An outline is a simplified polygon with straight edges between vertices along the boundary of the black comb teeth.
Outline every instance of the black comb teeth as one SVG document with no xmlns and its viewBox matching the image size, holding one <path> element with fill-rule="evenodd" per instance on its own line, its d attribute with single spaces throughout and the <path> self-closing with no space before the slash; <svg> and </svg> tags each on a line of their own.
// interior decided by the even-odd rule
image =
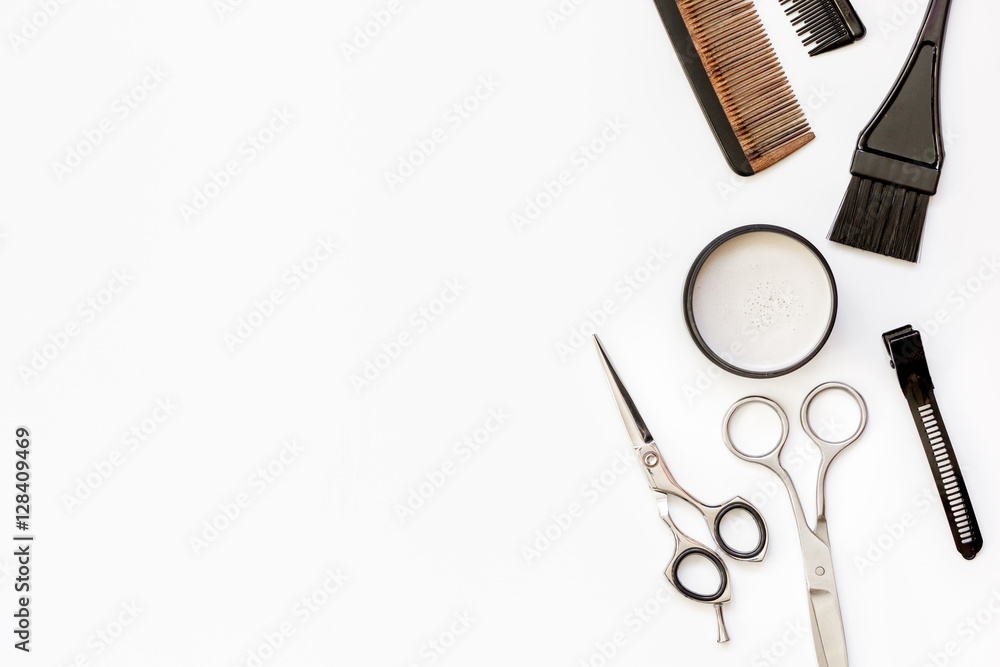
<svg viewBox="0 0 1000 667">
<path fill-rule="evenodd" d="M 810 49 L 809 55 L 813 56 L 839 48 L 862 38 L 867 31 L 848 0 L 780 0 L 805 46 Z"/>
</svg>

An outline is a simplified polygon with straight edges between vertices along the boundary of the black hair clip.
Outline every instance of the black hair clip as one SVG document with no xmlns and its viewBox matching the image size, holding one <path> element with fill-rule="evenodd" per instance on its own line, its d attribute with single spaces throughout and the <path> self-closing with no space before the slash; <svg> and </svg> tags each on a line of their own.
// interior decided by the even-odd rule
<svg viewBox="0 0 1000 667">
<path fill-rule="evenodd" d="M 961 471 L 934 395 L 932 382 L 919 332 L 909 325 L 883 334 L 883 341 L 890 357 L 890 364 L 896 372 L 916 425 L 941 498 L 957 549 L 965 559 L 972 560 L 983 547 L 983 540 Z"/>
</svg>

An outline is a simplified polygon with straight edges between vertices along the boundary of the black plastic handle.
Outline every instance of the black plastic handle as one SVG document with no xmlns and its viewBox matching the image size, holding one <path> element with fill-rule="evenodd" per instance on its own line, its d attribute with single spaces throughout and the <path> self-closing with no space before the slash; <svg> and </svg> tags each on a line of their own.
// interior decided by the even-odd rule
<svg viewBox="0 0 1000 667">
<path fill-rule="evenodd" d="M 932 43 L 940 48 L 943 43 L 950 6 L 952 0 L 934 0 L 930 5 L 926 14 L 921 34 L 920 41 Z"/>
<path fill-rule="evenodd" d="M 860 135 L 851 173 L 858 176 L 896 184 L 931 195 L 936 194 L 944 155 L 941 128 L 939 98 L 941 53 L 951 0 L 931 0 L 919 34 L 901 73 L 877 113 Z"/>
<path fill-rule="evenodd" d="M 749 560 L 758 556 L 765 548 L 767 544 L 767 531 L 766 524 L 761 514 L 754 506 L 742 501 L 733 501 L 723 506 L 716 518 L 714 528 L 714 537 L 721 550 L 731 557 L 737 560 Z M 738 550 L 727 544 L 722 534 L 721 525 L 725 516 L 735 510 L 742 510 L 749 514 L 756 525 L 758 536 L 758 541 L 755 547 L 748 551 Z"/>
<path fill-rule="evenodd" d="M 711 603 L 716 601 L 723 596 L 728 586 L 728 574 L 724 564 L 715 552 L 699 547 L 689 547 L 678 556 L 673 562 L 671 574 L 676 587 L 684 596 L 697 601 Z M 717 570 L 719 577 L 719 587 L 714 593 L 707 595 L 696 592 L 684 585 L 678 574 L 679 568 L 683 561 L 692 556 L 701 556 L 707 559 Z"/>
</svg>

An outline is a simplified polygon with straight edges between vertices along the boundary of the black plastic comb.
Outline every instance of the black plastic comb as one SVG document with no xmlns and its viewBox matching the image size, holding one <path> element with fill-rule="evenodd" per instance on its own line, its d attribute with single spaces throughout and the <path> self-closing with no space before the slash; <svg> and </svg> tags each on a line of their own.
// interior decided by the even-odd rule
<svg viewBox="0 0 1000 667">
<path fill-rule="evenodd" d="M 813 56 L 830 51 L 852 43 L 865 37 L 866 29 L 849 0 L 780 0 L 790 18 L 805 46 L 810 49 L 809 55 Z"/>
</svg>

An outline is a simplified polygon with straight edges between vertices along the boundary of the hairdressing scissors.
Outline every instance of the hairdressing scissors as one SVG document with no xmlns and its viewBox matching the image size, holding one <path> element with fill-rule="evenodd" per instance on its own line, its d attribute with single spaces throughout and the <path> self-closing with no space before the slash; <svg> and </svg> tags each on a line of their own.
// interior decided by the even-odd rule
<svg viewBox="0 0 1000 667">
<path fill-rule="evenodd" d="M 743 498 L 736 497 L 718 506 L 707 505 L 696 499 L 679 485 L 670 472 L 652 436 L 607 355 L 599 339 L 593 336 L 616 403 L 635 451 L 652 490 L 658 494 L 657 505 L 662 519 L 675 537 L 675 551 L 665 570 L 666 579 L 682 594 L 692 600 L 713 605 L 716 611 L 719 631 L 718 642 L 729 641 L 721 606 L 732 598 L 729 574 L 725 564 L 714 551 L 684 534 L 675 524 L 669 513 L 669 496 L 675 496 L 695 507 L 704 517 L 714 540 L 725 553 L 736 560 L 757 562 L 763 559 L 767 548 L 768 536 L 765 522 L 759 511 Z M 733 510 L 744 510 L 756 524 L 758 539 L 756 546 L 748 551 L 741 551 L 730 546 L 722 536 L 721 527 L 724 517 Z M 678 569 L 684 560 L 693 556 L 700 556 L 708 560 L 715 568 L 719 577 L 719 585 L 715 592 L 708 594 L 699 593 L 684 585 L 678 574 Z"/>
<path fill-rule="evenodd" d="M 834 457 L 859 438 L 864 430 L 867 422 L 867 410 L 864 398 L 853 388 L 840 382 L 828 382 L 818 386 L 807 395 L 801 406 L 800 419 L 803 429 L 821 452 L 821 460 L 817 476 L 816 499 L 817 515 L 815 529 L 810 528 L 805 516 L 800 499 L 790 475 L 780 462 L 780 456 L 789 434 L 789 422 L 783 409 L 771 399 L 757 396 L 746 397 L 738 401 L 730 408 L 723 421 L 723 438 L 728 448 L 741 459 L 765 466 L 778 476 L 788 491 L 798 530 L 807 587 L 812 631 L 818 664 L 822 667 L 848 667 L 846 640 L 834 573 L 828 528 L 825 512 L 825 481 L 828 469 Z M 777 445 L 768 453 L 756 456 L 746 454 L 735 445 L 730 434 L 730 423 L 737 411 L 748 404 L 763 404 L 776 412 L 781 422 L 781 433 Z M 810 405 L 819 394 L 834 389 L 844 391 L 856 401 L 860 412 L 860 422 L 854 434 L 842 441 L 832 442 L 819 436 L 812 426 L 809 416 Z"/>
</svg>

